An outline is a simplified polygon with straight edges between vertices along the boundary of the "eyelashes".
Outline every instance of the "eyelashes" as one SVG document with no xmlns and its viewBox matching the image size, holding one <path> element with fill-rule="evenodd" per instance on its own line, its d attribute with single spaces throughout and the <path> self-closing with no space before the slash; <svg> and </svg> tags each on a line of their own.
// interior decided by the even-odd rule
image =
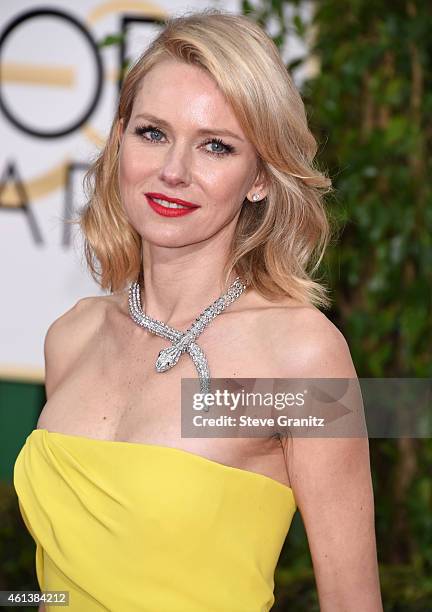
<svg viewBox="0 0 432 612">
<path fill-rule="evenodd" d="M 215 151 L 205 150 L 205 152 L 212 156 L 221 158 L 231 154 L 235 152 L 235 148 L 233 146 L 226 143 L 220 138 L 211 138 L 203 143 L 203 145 L 214 144 L 224 147 L 224 151 Z M 143 138 L 150 143 L 158 143 L 162 141 L 156 140 L 144 136 L 145 133 L 150 132 L 156 132 L 165 136 L 164 132 L 157 127 L 152 125 L 144 125 L 142 126 L 137 126 L 134 131 L 135 134 Z"/>
</svg>

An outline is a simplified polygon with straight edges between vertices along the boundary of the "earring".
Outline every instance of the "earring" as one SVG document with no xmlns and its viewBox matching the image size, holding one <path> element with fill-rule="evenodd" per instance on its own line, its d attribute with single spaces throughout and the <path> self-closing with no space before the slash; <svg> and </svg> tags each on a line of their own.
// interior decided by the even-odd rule
<svg viewBox="0 0 432 612">
<path fill-rule="evenodd" d="M 257 201 L 260 199 L 260 194 L 256 193 L 255 193 L 252 198 L 252 200 L 256 202 Z"/>
</svg>

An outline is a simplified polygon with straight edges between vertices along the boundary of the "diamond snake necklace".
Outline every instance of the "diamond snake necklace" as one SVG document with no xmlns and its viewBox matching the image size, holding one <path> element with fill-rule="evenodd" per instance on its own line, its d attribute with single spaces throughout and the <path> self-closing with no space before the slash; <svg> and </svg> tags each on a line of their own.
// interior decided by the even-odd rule
<svg viewBox="0 0 432 612">
<path fill-rule="evenodd" d="M 240 296 L 246 288 L 246 284 L 238 276 L 233 282 L 225 294 L 219 297 L 198 316 L 186 332 L 179 331 L 163 322 L 146 315 L 142 309 L 139 283 L 135 280 L 131 285 L 129 291 L 129 314 L 136 324 L 159 336 L 171 341 L 172 345 L 160 351 L 155 366 L 157 372 L 163 372 L 175 366 L 180 358 L 181 354 L 186 352 L 190 355 L 197 370 L 200 381 L 200 393 L 209 393 L 209 385 L 210 373 L 208 363 L 204 353 L 195 341 L 213 319 L 224 310 Z"/>
</svg>

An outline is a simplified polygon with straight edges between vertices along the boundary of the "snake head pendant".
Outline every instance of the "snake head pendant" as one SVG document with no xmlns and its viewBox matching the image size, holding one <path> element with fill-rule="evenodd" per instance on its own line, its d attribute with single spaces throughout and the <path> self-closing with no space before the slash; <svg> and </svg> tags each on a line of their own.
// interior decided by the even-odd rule
<svg viewBox="0 0 432 612">
<path fill-rule="evenodd" d="M 178 362 L 179 358 L 182 353 L 181 349 L 180 349 L 175 346 L 172 346 L 167 348 L 160 351 L 156 362 L 156 370 L 159 372 L 163 372 L 173 367 Z"/>
</svg>

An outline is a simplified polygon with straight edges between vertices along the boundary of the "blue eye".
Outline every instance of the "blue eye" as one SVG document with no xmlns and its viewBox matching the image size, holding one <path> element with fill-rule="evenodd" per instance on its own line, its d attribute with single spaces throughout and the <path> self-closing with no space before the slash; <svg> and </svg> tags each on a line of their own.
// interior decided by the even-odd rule
<svg viewBox="0 0 432 612">
<path fill-rule="evenodd" d="M 212 151 L 205 148 L 205 152 L 215 157 L 223 157 L 227 155 L 231 154 L 236 150 L 233 146 L 223 142 L 220 138 L 213 138 L 208 140 L 203 143 L 204 145 L 213 144 L 223 147 L 224 151 Z M 144 135 L 148 132 L 155 134 L 159 134 L 164 136 L 164 133 L 158 128 L 152 125 L 146 125 L 144 126 L 137 126 L 134 131 L 135 134 L 142 137 L 147 141 L 151 143 L 159 143 L 162 141 L 159 139 L 155 139 Z"/>
<path fill-rule="evenodd" d="M 162 132 L 155 127 L 148 125 L 150 126 L 137 126 L 135 129 L 135 133 L 140 136 L 145 136 L 143 135 L 147 132 L 159 133 L 162 134 Z M 157 139 L 156 141 L 146 137 L 145 139 L 150 141 L 153 142 L 159 142 Z"/>
<path fill-rule="evenodd" d="M 210 140 L 209 140 L 204 143 L 205 145 L 210 144 L 215 144 L 224 147 L 225 151 L 220 152 L 216 151 L 208 151 L 211 153 L 218 155 L 225 155 L 233 152 L 233 148 L 232 146 L 225 143 L 220 139 L 218 138 L 214 138 Z"/>
</svg>

